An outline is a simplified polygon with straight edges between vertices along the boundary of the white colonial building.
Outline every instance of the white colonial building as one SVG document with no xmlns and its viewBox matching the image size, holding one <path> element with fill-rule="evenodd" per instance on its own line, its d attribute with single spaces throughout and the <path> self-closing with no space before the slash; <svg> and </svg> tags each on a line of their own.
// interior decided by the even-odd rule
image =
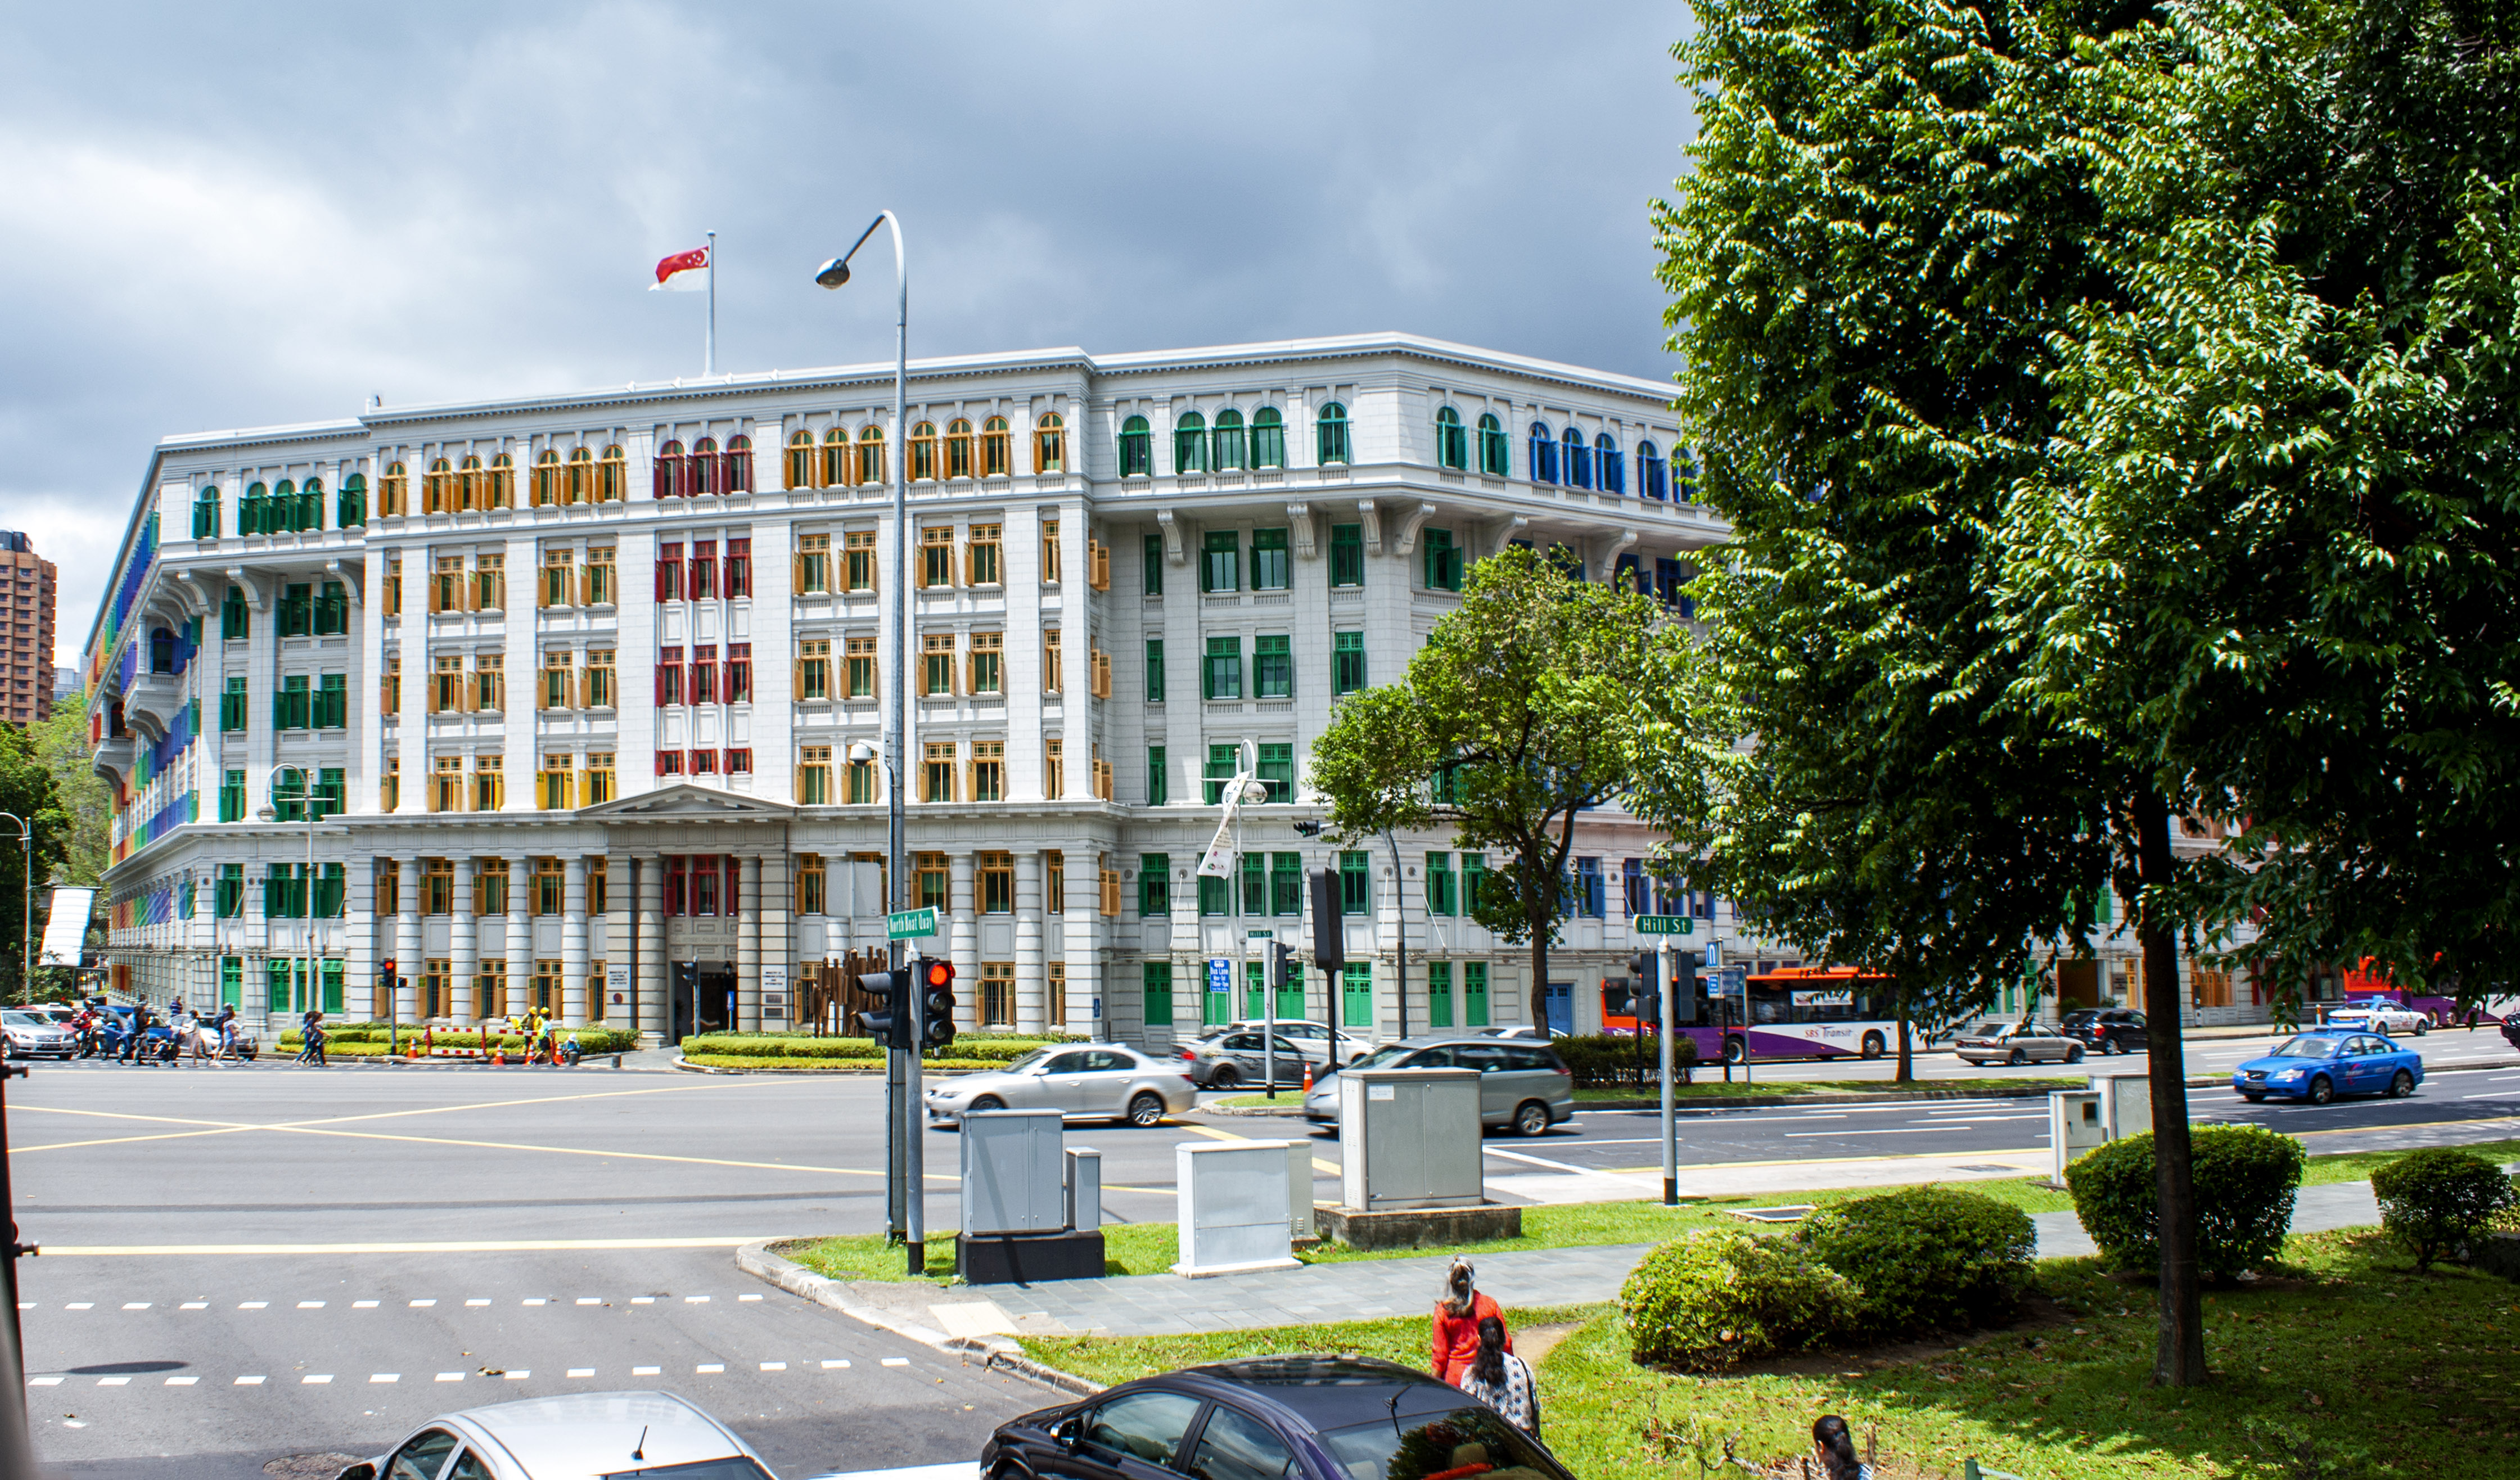
<svg viewBox="0 0 2520 1480">
<path fill-rule="evenodd" d="M 1577 1029 L 1598 1022 L 1601 979 L 1622 977 L 1651 835 L 1613 810 L 1587 819 L 1575 854 L 1578 903 L 1547 993 L 1460 906 L 1485 861 L 1433 834 L 1342 854 L 1293 829 L 1323 813 L 1305 787 L 1305 751 L 1342 693 L 1396 677 L 1457 596 L 1466 563 L 1514 542 L 1566 549 L 1597 581 L 1626 572 L 1668 597 L 1721 523 L 1692 503 L 1666 389 L 1655 382 L 1403 336 L 1380 335 L 1119 356 L 1061 349 L 916 362 L 909 369 L 911 672 L 890 670 L 890 364 L 368 412 L 333 423 L 170 437 L 157 447 L 85 656 L 98 756 L 119 802 L 109 888 L 114 981 L 151 999 L 466 1024 L 526 1009 L 652 1032 L 788 1026 L 798 981 L 883 939 L 884 785 L 852 745 L 879 746 L 887 685 L 910 684 L 909 837 L 915 898 L 939 908 L 968 1028 L 1096 1033 L 1153 1043 L 1256 1006 L 1256 992 L 1208 993 L 1206 965 L 1264 929 L 1308 948 L 1303 874 L 1335 868 L 1345 888 L 1347 971 L 1302 982 L 1302 1010 L 1389 1033 L 1402 1023 L 1399 949 L 1412 1028 L 1550 1017 Z M 1201 882 L 1192 872 L 1217 821 L 1210 782 L 1254 758 L 1272 800 L 1249 810 L 1238 876 Z"/>
</svg>

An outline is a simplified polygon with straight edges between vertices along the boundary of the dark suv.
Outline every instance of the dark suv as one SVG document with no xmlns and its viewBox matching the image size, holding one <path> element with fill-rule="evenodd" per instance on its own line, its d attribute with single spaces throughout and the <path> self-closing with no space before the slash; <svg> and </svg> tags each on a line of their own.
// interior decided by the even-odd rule
<svg viewBox="0 0 2520 1480">
<path fill-rule="evenodd" d="M 2059 1028 L 2065 1034 L 2081 1041 L 2094 1053 L 2123 1054 L 2148 1052 L 2148 1039 L 2144 1016 L 2139 1012 L 2125 1009 L 2085 1009 L 2068 1013 L 2060 1020 Z"/>
</svg>

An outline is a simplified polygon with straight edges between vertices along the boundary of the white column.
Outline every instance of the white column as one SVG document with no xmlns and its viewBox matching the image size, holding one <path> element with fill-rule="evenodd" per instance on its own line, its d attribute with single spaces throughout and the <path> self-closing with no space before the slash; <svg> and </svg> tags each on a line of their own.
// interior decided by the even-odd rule
<svg viewBox="0 0 2520 1480">
<path fill-rule="evenodd" d="M 407 1022 L 416 1019 L 416 985 L 422 980 L 425 970 L 421 908 L 422 867 L 419 857 L 405 857 L 397 863 L 399 912 L 396 919 L 395 970 L 404 983 L 393 999 L 395 1019 Z"/>
<path fill-rule="evenodd" d="M 452 861 L 453 874 L 450 929 L 450 994 L 449 1016 L 459 1025 L 469 1025 L 475 1021 L 474 981 L 478 965 L 476 924 L 473 914 L 472 860 L 468 856 L 456 856 Z"/>
<path fill-rule="evenodd" d="M 740 858 L 740 893 L 738 908 L 736 1029 L 747 1032 L 760 1030 L 760 968 L 762 958 L 762 860 L 758 854 L 745 854 Z"/>
<path fill-rule="evenodd" d="M 976 1032 L 979 964 L 974 854 L 966 849 L 958 849 L 949 856 L 950 879 L 948 901 L 952 913 L 949 937 L 949 954 L 956 972 L 956 1025 L 958 1032 Z"/>
<path fill-rule="evenodd" d="M 792 940 L 793 873 L 785 843 L 761 858 L 758 912 L 759 964 L 763 971 L 777 969 L 788 973 L 787 1014 L 774 1023 L 756 1020 L 754 1026 L 771 1029 L 793 1027 L 795 991 Z"/>
<path fill-rule="evenodd" d="M 1043 863 L 1039 852 L 1027 849 L 1014 852 L 1014 1027 L 1018 1033 L 1039 1034 L 1045 1027 L 1045 977 L 1043 954 Z"/>
<path fill-rule="evenodd" d="M 343 921 L 345 969 L 344 1017 L 373 1020 L 383 1015 L 377 1009 L 380 997 L 376 982 L 380 925 L 374 914 L 376 862 L 369 859 L 352 859 L 344 862 L 344 913 Z"/>
<path fill-rule="evenodd" d="M 1101 953 L 1102 919 L 1100 915 L 1099 853 L 1089 839 L 1082 846 L 1068 848 L 1065 855 L 1066 885 L 1063 916 L 1063 955 L 1066 966 L 1067 1031 L 1076 1036 L 1098 1035 L 1106 1030 L 1095 1014 L 1095 1004 L 1103 992 Z"/>
<path fill-rule="evenodd" d="M 529 532 L 506 541 L 507 582 L 504 654 L 508 687 L 502 723 L 506 811 L 537 810 L 534 781 L 537 767 L 537 702 L 539 676 L 536 616 L 540 577 L 537 542 Z M 518 509 L 530 508 L 530 467 L 518 466 L 516 498 Z M 530 454 L 520 447 L 514 454 L 521 464 L 529 461 Z M 512 978 L 516 953 L 511 949 Z M 527 958 L 532 954 L 528 936 Z"/>
<path fill-rule="evenodd" d="M 632 860 L 636 875 L 636 924 L 638 1026 L 644 1045 L 665 1045 L 670 1025 L 669 982 L 662 899 L 663 858 L 658 853 L 643 852 Z"/>
<path fill-rule="evenodd" d="M 535 956 L 533 924 L 530 911 L 535 860 L 530 856 L 511 856 L 508 860 L 510 875 L 505 939 L 507 1016 L 520 1016 L 529 1004 Z M 517 600 L 512 586 L 511 605 Z"/>
<path fill-rule="evenodd" d="M 587 901 L 588 871 L 585 856 L 573 853 L 563 858 L 564 877 L 562 953 L 563 979 L 560 1022 L 564 1026 L 579 1026 L 587 1022 L 587 987 L 585 979 L 589 968 Z"/>
</svg>

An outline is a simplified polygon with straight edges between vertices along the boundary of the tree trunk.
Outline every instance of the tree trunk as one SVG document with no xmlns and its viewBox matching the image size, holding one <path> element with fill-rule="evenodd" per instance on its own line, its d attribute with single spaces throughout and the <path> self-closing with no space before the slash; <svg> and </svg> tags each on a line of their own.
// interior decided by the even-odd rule
<svg viewBox="0 0 2520 1480">
<path fill-rule="evenodd" d="M 1911 1013 L 1906 996 L 1902 994 L 1896 999 L 1897 1067 L 1894 1082 L 1903 1084 L 1912 1082 L 1913 1078 L 1911 1033 Z"/>
<path fill-rule="evenodd" d="M 2145 1015 L 2147 1020 L 2160 1253 L 2157 1344 L 2153 1379 L 2155 1386 L 2191 1387 L 2210 1381 L 2203 1340 L 2190 1129 L 2185 1096 L 2181 1026 L 2182 1009 L 2176 935 L 2153 910 L 2139 909 L 2137 933 L 2143 961 Z M 2147 792 L 2136 798 L 2135 823 L 2138 877 L 2147 889 L 2170 887 L 2175 867 L 2167 803 L 2159 794 Z"/>
<path fill-rule="evenodd" d="M 1548 953 L 1551 922 L 1545 918 L 1531 921 L 1531 942 L 1530 953 L 1532 983 L 1527 993 L 1527 1009 L 1531 1024 L 1547 1032 L 1545 998 L 1548 976 Z"/>
</svg>

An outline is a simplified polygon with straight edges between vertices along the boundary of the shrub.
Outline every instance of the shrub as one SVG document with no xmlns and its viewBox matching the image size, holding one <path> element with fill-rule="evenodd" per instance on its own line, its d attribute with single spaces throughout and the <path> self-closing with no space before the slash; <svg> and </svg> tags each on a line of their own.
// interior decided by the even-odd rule
<svg viewBox="0 0 2520 1480">
<path fill-rule="evenodd" d="M 2209 1126 L 2191 1131 L 2199 1267 L 2209 1278 L 2227 1278 L 2271 1262 L 2281 1250 L 2307 1159 L 2298 1141 L 2255 1126 Z M 2066 1179 L 2081 1225 L 2115 1268 L 2136 1273 L 2156 1270 L 2160 1259 L 2153 1138 L 2147 1133 L 2111 1143 L 2068 1165 Z"/>
<path fill-rule="evenodd" d="M 1567 1065 L 1575 1085 L 1582 1088 L 1647 1087 L 1658 1085 L 1659 1044 L 1655 1038 L 1604 1034 L 1552 1039 L 1552 1046 Z M 1674 1064 L 1684 1082 L 1696 1057 L 1696 1045 L 1690 1037 L 1676 1035 L 1673 1044 Z"/>
<path fill-rule="evenodd" d="M 1859 1320 L 1869 1332 L 1890 1335 L 1936 1327 L 1993 1323 L 2012 1316 L 2032 1278 L 2036 1236 L 2030 1218 L 2019 1209 L 1974 1191 L 1919 1186 L 1822 1207 L 1797 1232 L 1796 1240 L 1817 1260 L 1852 1280 L 1862 1292 Z"/>
<path fill-rule="evenodd" d="M 2419 1271 L 2429 1269 L 2435 1258 L 2462 1256 L 2466 1244 L 2503 1211 L 2520 1203 L 2520 1190 L 2496 1163 L 2474 1153 L 2445 1146 L 2417 1150 L 2377 1170 L 2370 1181 L 2381 1210 L 2384 1233 L 2412 1256 Z"/>
<path fill-rule="evenodd" d="M 1855 1286 L 1843 1276 L 1816 1262 L 1792 1240 L 1720 1231 L 1673 1240 L 1651 1250 L 1630 1275 L 1619 1297 L 1636 1360 L 1698 1370 L 1719 1370 L 1743 1361 L 1806 1348 L 1853 1329 L 1860 1296 Z"/>
</svg>

